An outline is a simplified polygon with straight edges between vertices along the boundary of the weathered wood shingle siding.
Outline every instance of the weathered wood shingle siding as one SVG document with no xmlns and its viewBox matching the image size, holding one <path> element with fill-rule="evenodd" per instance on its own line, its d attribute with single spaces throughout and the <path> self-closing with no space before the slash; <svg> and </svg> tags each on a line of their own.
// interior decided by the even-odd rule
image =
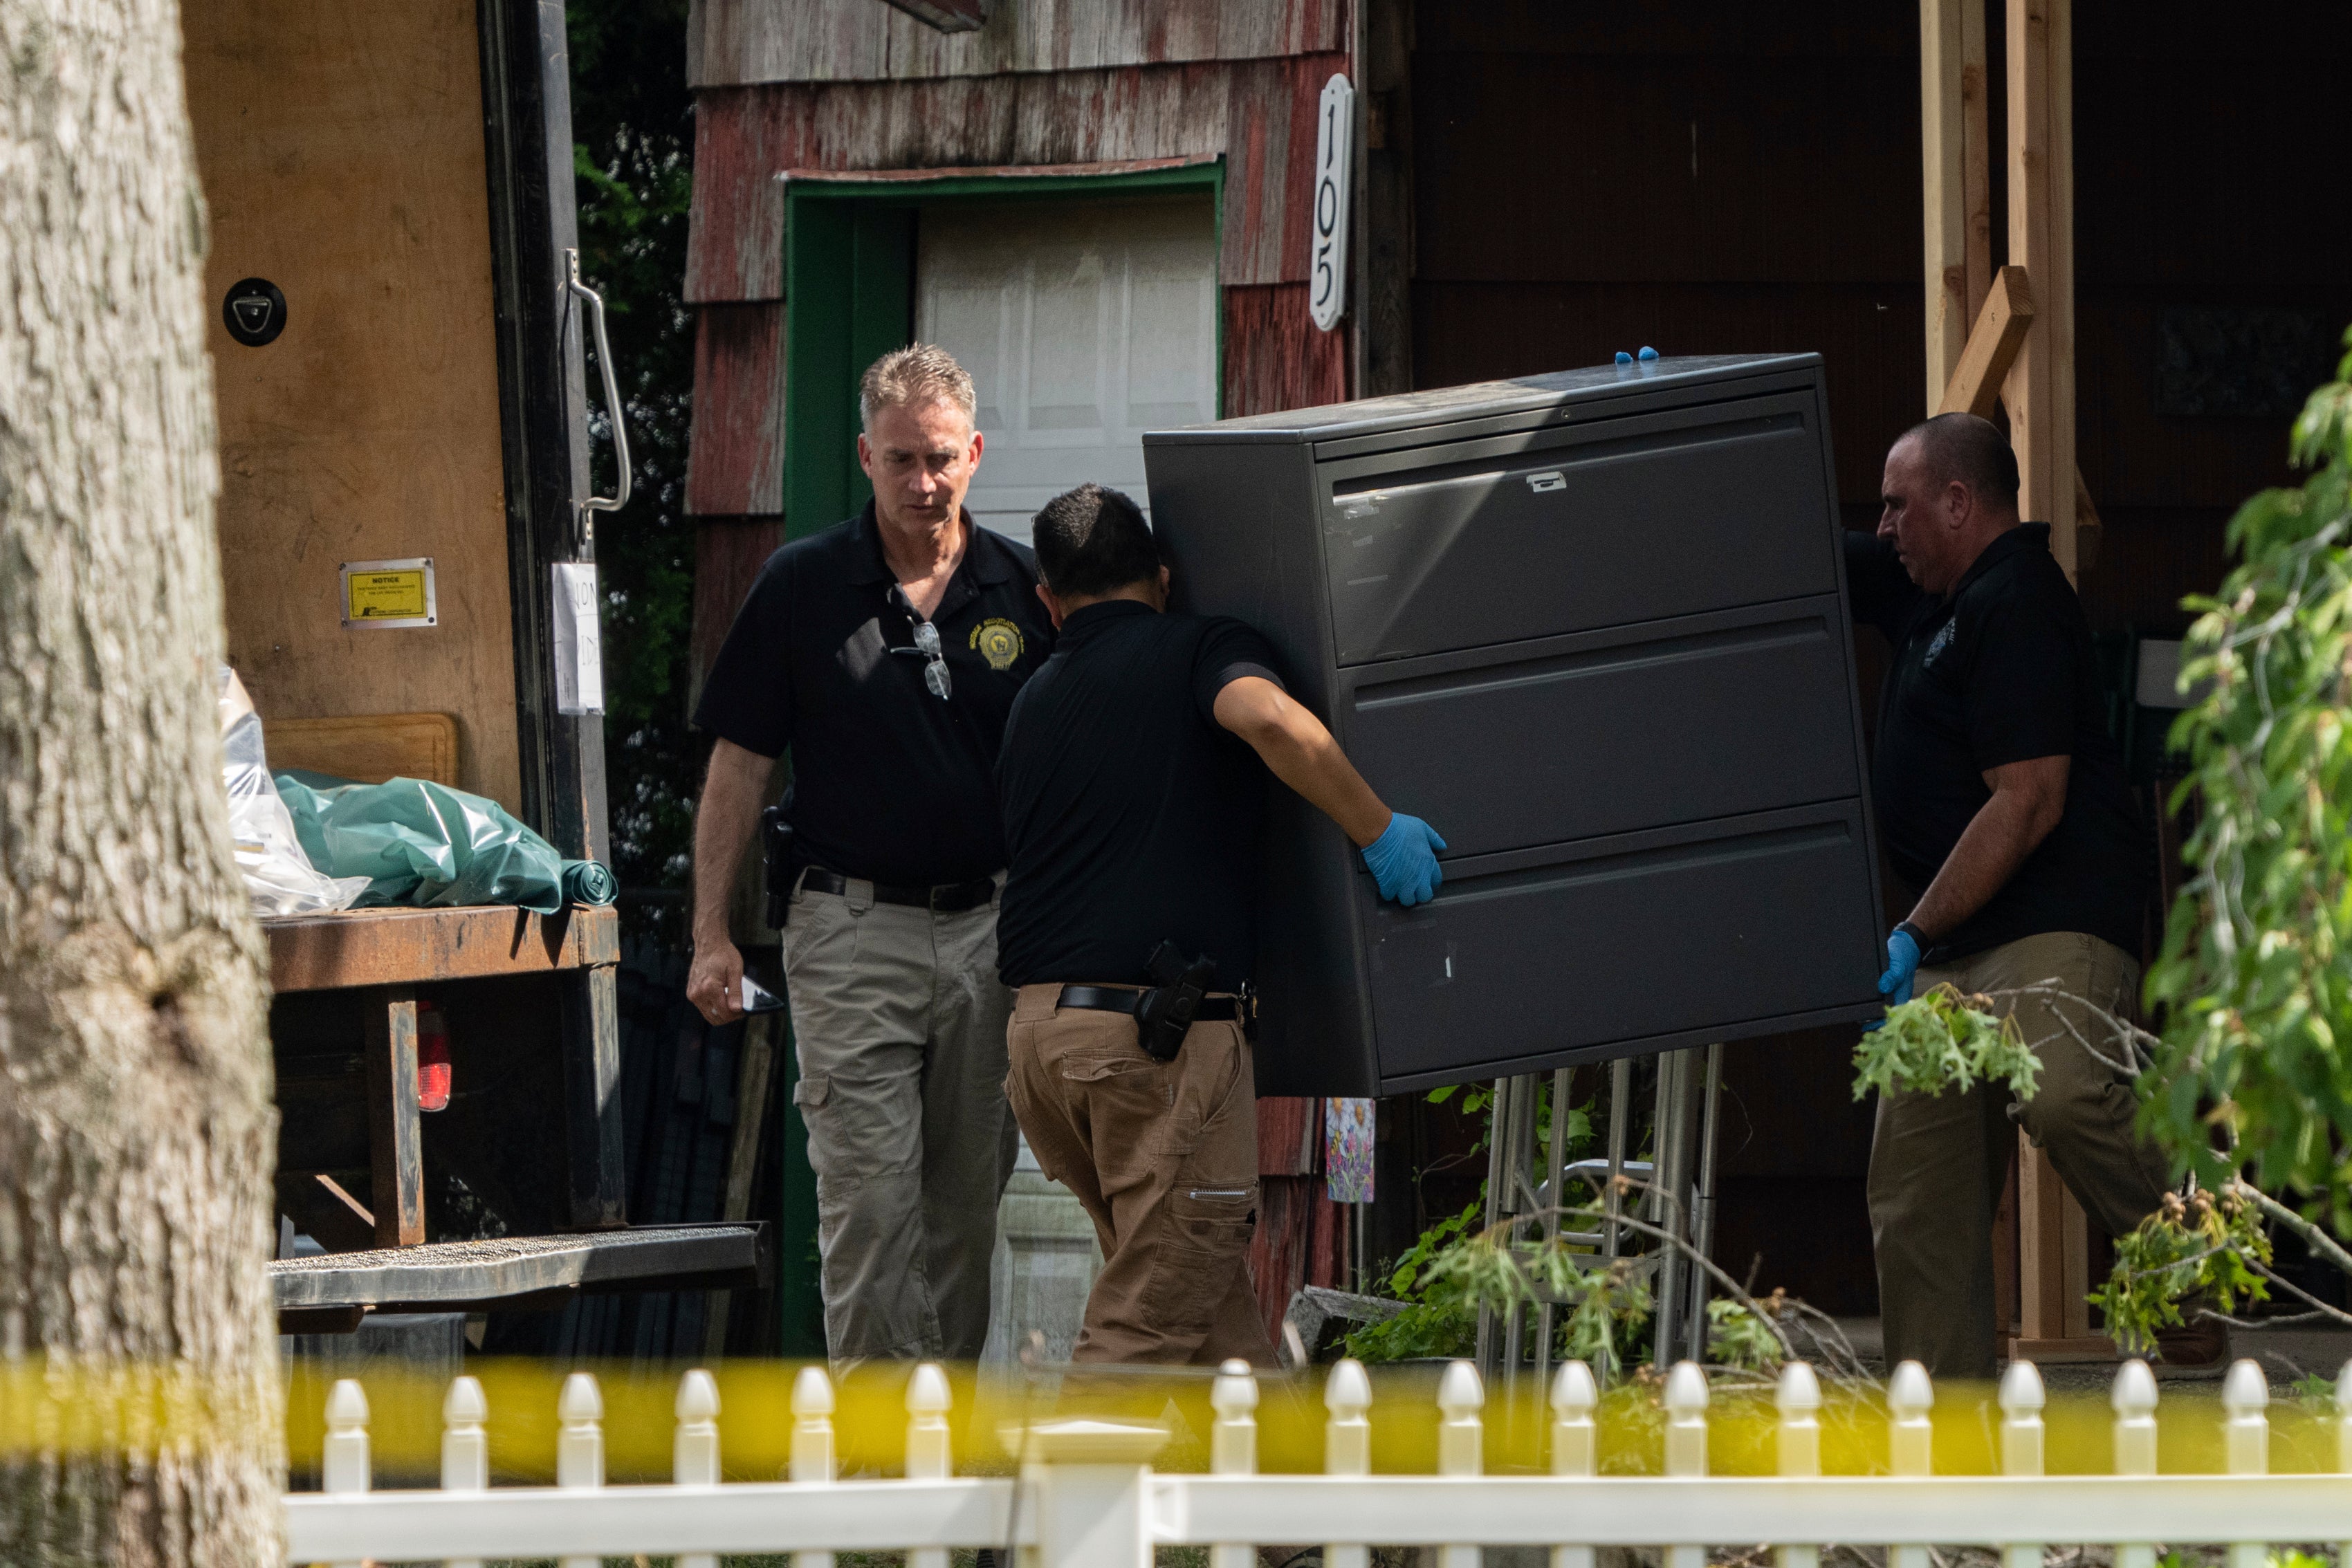
<svg viewBox="0 0 2352 1568">
<path fill-rule="evenodd" d="M 689 515 L 774 514 L 781 511 L 783 463 L 784 358 L 782 341 L 782 308 L 776 301 L 705 306 L 698 314 L 692 428 L 685 505 Z"/>
<path fill-rule="evenodd" d="M 1004 0 L 986 27 L 969 34 L 945 35 L 873 0 L 696 0 L 689 22 L 688 85 L 699 89 L 782 83 L 895 80 L 1052 72 L 1187 61 L 1257 59 L 1344 50 L 1347 0 Z"/>
<path fill-rule="evenodd" d="M 715 89 L 698 95 L 696 175 L 686 290 L 689 304 L 781 298 L 783 193 L 776 176 L 793 169 L 868 170 L 1069 164 L 1126 160 L 1223 155 L 1227 162 L 1219 277 L 1229 286 L 1305 280 L 1317 96 L 1328 77 L 1348 68 L 1344 53 L 1289 58 L 929 80 Z"/>
</svg>

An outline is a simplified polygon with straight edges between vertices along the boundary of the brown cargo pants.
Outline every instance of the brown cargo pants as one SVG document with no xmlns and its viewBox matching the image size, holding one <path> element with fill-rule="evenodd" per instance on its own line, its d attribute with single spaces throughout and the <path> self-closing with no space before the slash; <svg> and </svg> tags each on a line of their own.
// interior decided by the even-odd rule
<svg viewBox="0 0 2352 1568">
<path fill-rule="evenodd" d="M 1057 1007 L 1060 984 L 1022 987 L 1008 1028 L 1007 1098 L 1042 1168 L 1077 1196 L 1097 1228 L 1105 1262 L 1092 1291 L 1072 1359 L 1081 1362 L 1212 1365 L 1232 1356 L 1276 1365 L 1245 1266 L 1258 1196 L 1253 1054 L 1238 1022 L 1196 1022 L 1174 1061 L 1159 1062 L 1140 1051 L 1134 1019 L 1119 1013 Z"/>
<path fill-rule="evenodd" d="M 2068 1022 L 2118 1064 L 2125 1050 L 2079 1005 L 2028 996 L 2002 1004 L 2042 1064 L 2034 1098 L 2018 1103 L 2004 1086 L 1881 1097 L 1867 1180 L 1887 1365 L 1916 1358 L 1937 1379 L 1992 1379 L 1997 1352 L 1991 1229 L 2020 1124 L 2052 1162 L 2095 1226 L 2122 1236 L 2159 1206 L 2168 1184 L 2164 1158 L 2134 1134 L 2137 1103 L 2129 1074 L 2092 1054 L 2068 1030 Z M 2027 937 L 1917 974 L 1915 995 L 1948 982 L 1966 994 L 2009 990 L 2045 980 L 2121 1018 L 2134 1017 L 2140 969 L 2120 948 L 2086 934 L 2057 933 Z"/>
</svg>

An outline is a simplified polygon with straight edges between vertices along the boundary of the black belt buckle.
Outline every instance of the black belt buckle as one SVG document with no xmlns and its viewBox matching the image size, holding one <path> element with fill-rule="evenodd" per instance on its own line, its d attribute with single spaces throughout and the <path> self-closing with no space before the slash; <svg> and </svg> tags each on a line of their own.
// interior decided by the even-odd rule
<svg viewBox="0 0 2352 1568">
<path fill-rule="evenodd" d="M 1244 979 L 1234 996 L 1234 1015 L 1242 1029 L 1245 1040 L 1254 1044 L 1257 1037 L 1259 997 L 1252 980 Z"/>
</svg>

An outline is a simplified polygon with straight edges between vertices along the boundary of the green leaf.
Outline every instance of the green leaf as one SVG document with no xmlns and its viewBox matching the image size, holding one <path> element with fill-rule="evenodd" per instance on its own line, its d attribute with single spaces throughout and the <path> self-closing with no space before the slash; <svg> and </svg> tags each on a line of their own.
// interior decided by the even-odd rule
<svg viewBox="0 0 2352 1568">
<path fill-rule="evenodd" d="M 2008 1085 L 2022 1101 L 2033 1098 L 2042 1061 L 2024 1043 L 2013 1019 L 1994 1016 L 1990 998 L 1962 996 L 1956 988 L 1944 984 L 1908 1002 L 1888 1009 L 1883 1027 L 1863 1034 L 1854 1054 L 1856 1100 L 1873 1092 L 1939 1094 L 1948 1088 L 1964 1092 L 1980 1082 Z"/>
</svg>

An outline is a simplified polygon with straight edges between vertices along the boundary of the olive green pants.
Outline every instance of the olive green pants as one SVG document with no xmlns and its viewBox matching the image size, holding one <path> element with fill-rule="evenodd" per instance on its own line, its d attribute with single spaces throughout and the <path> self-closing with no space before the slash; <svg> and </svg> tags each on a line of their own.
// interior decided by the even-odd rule
<svg viewBox="0 0 2352 1568">
<path fill-rule="evenodd" d="M 2158 1207 L 2167 1186 L 2165 1161 L 2134 1134 L 2137 1107 L 2125 1045 L 2077 1002 L 2025 995 L 1996 998 L 1999 1013 L 2017 1019 L 2025 1042 L 2043 1063 L 2033 1099 L 2019 1103 L 2003 1084 L 1955 1092 L 1884 1095 L 1878 1103 L 1868 1184 L 1887 1365 L 1917 1359 L 1938 1379 L 1991 1379 L 1997 1364 L 1992 1224 L 2021 1124 L 2097 1225 L 2119 1237 Z M 2057 933 L 2021 938 L 1944 967 L 1918 970 L 1915 995 L 1948 982 L 1965 993 L 2000 993 L 2046 981 L 2118 1017 L 2134 1017 L 2139 966 L 2115 946 L 2086 934 Z M 2069 1022 L 2108 1059 L 2104 1062 L 2069 1031 Z"/>
</svg>

